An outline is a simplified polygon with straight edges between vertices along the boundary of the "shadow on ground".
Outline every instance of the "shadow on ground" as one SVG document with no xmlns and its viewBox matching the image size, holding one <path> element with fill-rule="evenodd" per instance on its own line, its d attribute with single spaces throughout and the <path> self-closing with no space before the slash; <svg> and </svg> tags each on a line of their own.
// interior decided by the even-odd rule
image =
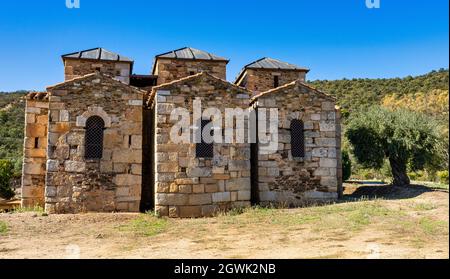
<svg viewBox="0 0 450 279">
<path fill-rule="evenodd" d="M 370 185 L 346 186 L 345 188 L 343 200 L 345 201 L 360 200 L 361 198 L 372 199 L 380 198 L 385 199 L 407 199 L 414 198 L 423 194 L 423 193 L 430 192 L 438 191 L 443 192 L 449 192 L 441 189 L 420 185 L 413 185 L 401 187 L 402 186 L 385 185 L 387 184 L 382 185 L 378 184 L 379 185 Z"/>
</svg>

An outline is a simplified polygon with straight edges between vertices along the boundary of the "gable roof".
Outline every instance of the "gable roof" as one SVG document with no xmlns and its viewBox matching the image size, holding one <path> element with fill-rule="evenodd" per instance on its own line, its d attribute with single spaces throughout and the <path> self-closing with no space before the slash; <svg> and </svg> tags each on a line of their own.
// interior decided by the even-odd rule
<svg viewBox="0 0 450 279">
<path fill-rule="evenodd" d="M 50 91 L 59 89 L 62 87 L 75 83 L 86 80 L 92 79 L 92 80 L 96 79 L 107 80 L 122 86 L 127 87 L 133 90 L 142 94 L 144 94 L 147 92 L 145 91 L 133 86 L 131 86 L 103 73 L 97 72 L 93 73 L 90 73 L 83 76 L 74 78 L 54 85 L 50 86 L 47 87 L 47 91 Z"/>
<path fill-rule="evenodd" d="M 250 97 L 252 93 L 252 92 L 244 88 L 238 86 L 225 80 L 219 78 L 206 72 L 200 72 L 200 73 L 186 77 L 166 83 L 153 87 L 146 101 L 147 105 L 151 104 L 157 91 L 163 88 L 174 85 L 181 84 L 188 81 L 195 80 L 201 78 L 209 78 L 215 80 L 224 84 L 228 86 L 233 87 L 241 91 L 247 93 Z"/>
<path fill-rule="evenodd" d="M 293 88 L 297 86 L 301 87 L 306 88 L 316 94 L 320 95 L 325 98 L 336 102 L 336 98 L 313 87 L 298 79 L 298 80 L 292 82 L 279 87 L 262 92 L 256 95 L 251 98 L 251 103 L 255 102 L 257 99 L 263 96 L 270 94 L 274 94 L 282 92 L 286 89 Z"/>
<path fill-rule="evenodd" d="M 271 69 L 275 70 L 296 71 L 301 71 L 308 72 L 311 70 L 309 69 L 304 67 L 300 67 L 296 65 L 285 62 L 275 59 L 268 57 L 264 57 L 260 59 L 250 63 L 244 66 L 244 67 L 238 75 L 236 79 L 235 78 L 235 83 L 237 83 L 241 78 L 244 74 L 246 69 Z"/>
<path fill-rule="evenodd" d="M 205 51 L 196 49 L 191 47 L 185 47 L 175 50 L 171 51 L 161 54 L 154 56 L 157 58 L 181 59 L 200 60 L 222 61 L 224 61 L 228 62 L 229 60 L 225 58 L 216 55 Z"/>
<path fill-rule="evenodd" d="M 94 49 L 90 49 L 72 53 L 62 55 L 62 59 L 75 59 L 92 60 L 107 61 L 111 61 L 126 62 L 133 63 L 133 60 L 129 58 L 110 51 L 103 48 L 92 48 Z"/>
</svg>

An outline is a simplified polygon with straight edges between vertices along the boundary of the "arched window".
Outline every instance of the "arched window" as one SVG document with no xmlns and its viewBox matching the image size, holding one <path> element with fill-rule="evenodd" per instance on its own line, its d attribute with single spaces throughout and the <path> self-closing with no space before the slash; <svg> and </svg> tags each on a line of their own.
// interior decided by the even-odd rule
<svg viewBox="0 0 450 279">
<path fill-rule="evenodd" d="M 101 159 L 103 151 L 103 132 L 105 123 L 101 117 L 97 116 L 91 116 L 86 120 L 86 124 L 85 129 L 86 129 L 85 138 L 85 159 Z"/>
<path fill-rule="evenodd" d="M 295 119 L 291 121 L 291 126 L 290 124 L 291 132 L 291 152 L 293 157 L 295 158 L 304 157 L 305 155 L 304 131 L 304 125 L 303 121 Z"/>
</svg>

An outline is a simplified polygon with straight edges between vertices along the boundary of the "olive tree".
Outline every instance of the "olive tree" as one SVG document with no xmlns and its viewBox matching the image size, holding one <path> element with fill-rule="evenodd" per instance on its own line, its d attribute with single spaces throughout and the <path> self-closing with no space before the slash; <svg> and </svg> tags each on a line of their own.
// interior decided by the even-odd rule
<svg viewBox="0 0 450 279">
<path fill-rule="evenodd" d="M 0 160 L 0 197 L 6 199 L 11 199 L 15 194 L 12 188 L 11 187 L 11 180 L 13 176 L 14 165 L 8 160 Z"/>
<path fill-rule="evenodd" d="M 352 147 L 352 151 L 356 159 L 363 167 L 379 169 L 383 166 L 383 161 L 387 158 L 390 164 L 391 170 L 393 177 L 393 185 L 404 186 L 410 184 L 410 180 L 407 174 L 408 170 L 419 170 L 424 168 L 428 164 L 435 164 L 440 160 L 439 149 L 441 145 L 439 141 L 439 125 L 432 119 L 422 114 L 406 110 L 391 110 L 380 107 L 372 107 L 370 109 L 356 113 L 350 117 L 345 134 L 349 141 Z"/>
</svg>

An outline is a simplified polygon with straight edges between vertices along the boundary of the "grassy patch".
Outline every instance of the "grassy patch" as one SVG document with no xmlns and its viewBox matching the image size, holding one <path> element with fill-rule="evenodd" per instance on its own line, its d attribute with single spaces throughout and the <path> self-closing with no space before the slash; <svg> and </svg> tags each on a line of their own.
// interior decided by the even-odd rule
<svg viewBox="0 0 450 279">
<path fill-rule="evenodd" d="M 129 224 L 123 225 L 119 227 L 119 231 L 126 231 L 131 232 L 137 235 L 143 236 L 147 236 L 147 237 L 156 235 L 163 232 L 167 229 L 168 221 L 162 218 L 158 218 L 149 214 L 141 214 L 139 217 L 130 221 Z"/>
<path fill-rule="evenodd" d="M 438 208 L 437 205 L 430 203 L 413 203 L 415 204 L 411 205 L 411 208 L 416 211 L 427 211 L 432 210 Z"/>
<path fill-rule="evenodd" d="M 429 187 L 433 189 L 440 190 L 449 190 L 449 184 L 445 184 L 433 182 L 413 181 L 414 184 L 423 185 Z"/>
<path fill-rule="evenodd" d="M 383 206 L 381 200 L 355 202 L 303 208 L 296 210 L 255 207 L 244 209 L 240 215 L 233 212 L 229 214 L 224 214 L 220 216 L 220 222 L 224 225 L 235 225 L 239 227 L 243 224 L 260 224 L 280 226 L 288 228 L 299 227 L 303 225 L 308 225 L 314 230 L 334 230 L 338 229 L 347 230 L 359 230 L 372 223 L 377 218 L 388 218 L 403 215 L 397 210 L 389 209 Z"/>
<path fill-rule="evenodd" d="M 446 232 L 448 233 L 448 222 L 436 220 L 432 219 L 428 217 L 422 217 L 418 222 L 419 226 L 423 232 L 427 235 L 433 235 L 442 234 Z"/>
<path fill-rule="evenodd" d="M 22 213 L 29 212 L 44 213 L 44 208 L 40 206 L 34 206 L 32 207 L 17 207 L 12 210 L 11 213 Z"/>
<path fill-rule="evenodd" d="M 4 221 L 0 221 L 0 235 L 5 234 L 6 234 L 8 230 L 8 226 L 7 225 Z"/>
</svg>

